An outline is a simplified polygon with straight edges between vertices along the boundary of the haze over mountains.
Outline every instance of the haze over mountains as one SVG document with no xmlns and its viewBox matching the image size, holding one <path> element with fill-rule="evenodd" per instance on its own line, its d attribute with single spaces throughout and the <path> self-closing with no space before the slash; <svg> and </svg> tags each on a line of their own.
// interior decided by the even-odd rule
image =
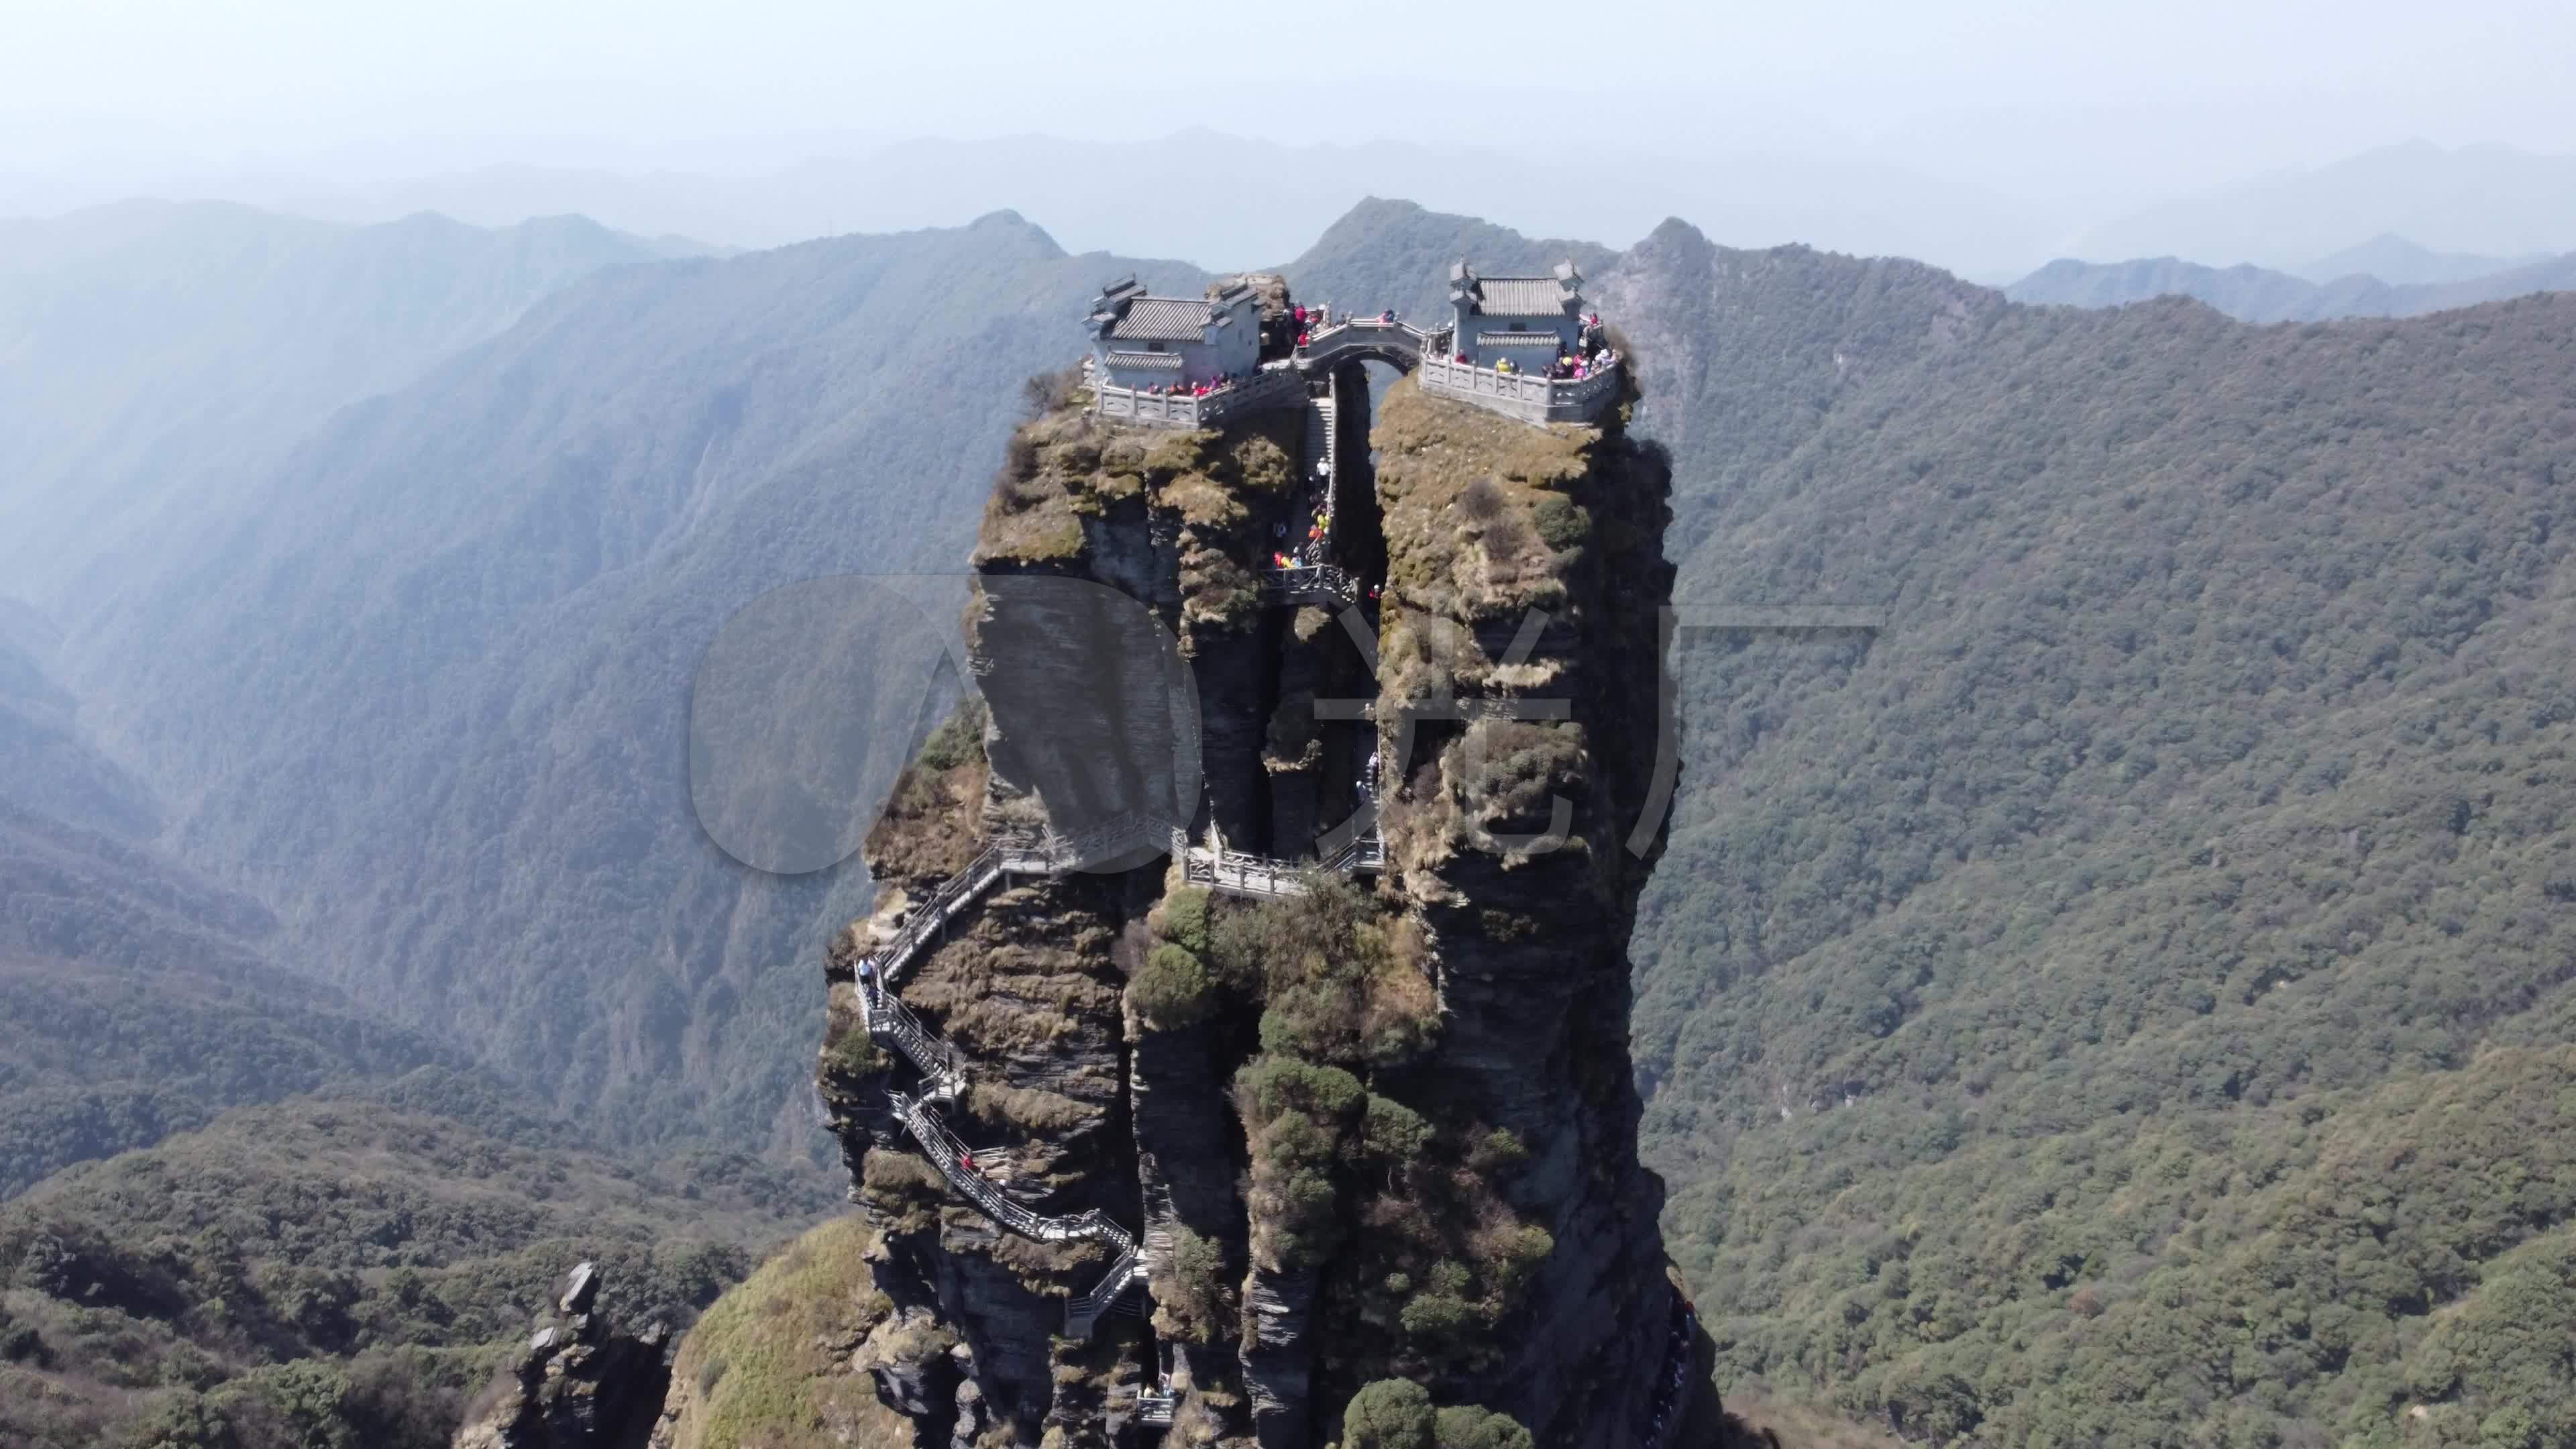
<svg viewBox="0 0 2576 1449">
<path fill-rule="evenodd" d="M 2296 275 L 2311 282 L 2326 283 L 2353 276 L 2364 276 L 2395 286 L 2435 285 L 2462 282 L 2540 264 L 2552 259 L 2545 252 L 2507 257 L 2435 251 L 2388 231 L 2359 244 L 2290 269 Z"/>
<path fill-rule="evenodd" d="M 578 217 L 551 217 L 489 231 L 428 214 L 362 227 L 302 220 L 228 204 L 128 202 L 49 221 L 0 221 L 0 441 L 0 504 L 11 525 L 0 533 L 0 573 L 11 591 L 51 606 L 90 561 L 133 544 L 151 526 L 183 537 L 241 482 L 335 408 L 410 381 L 432 362 L 512 325 L 536 299 L 596 269 L 694 251 L 691 244 L 626 237 Z"/>
<path fill-rule="evenodd" d="M 1355 205 L 1285 268 L 1302 296 L 1425 312 L 1460 253 L 1499 273 L 1578 257 L 1596 303 L 1632 340 L 1649 398 L 1637 425 L 1672 449 L 1685 602 L 1883 604 L 1888 631 L 1704 641 L 1685 657 L 1684 798 L 1635 945 L 1652 1157 L 1674 1186 L 1666 1223 L 1736 1373 L 1763 1375 L 1930 1439 L 1979 1431 L 1999 1443 L 2388 1442 L 2410 1406 L 2563 1444 L 2576 1409 L 2546 1368 L 2564 1355 L 2576 1113 L 2542 1111 L 2576 1082 L 2566 684 L 2576 298 L 2545 294 L 2437 316 L 2261 331 L 2177 302 L 2092 311 L 2028 308 L 1920 262 L 1727 247 L 1674 220 L 1624 250 L 1524 236 L 1397 201 Z M 19 228 L 5 255 L 8 576 L 60 624 L 9 611 L 0 739 L 26 769 L 11 907 L 47 960 L 113 957 L 80 933 L 136 892 L 224 923 L 240 956 L 321 984 L 312 1032 L 481 1064 L 614 1142 L 806 1144 L 822 935 L 859 912 L 858 871 L 764 878 L 723 857 L 695 826 L 685 779 L 690 676 L 726 617 L 777 586 L 834 573 L 959 567 L 1025 376 L 1070 359 L 1090 293 L 1130 266 L 1161 290 L 1203 285 L 1193 265 L 1067 252 L 1025 218 L 681 259 L 597 227 L 320 229 L 220 208 L 159 208 L 117 253 Z M 115 1066 L 47 1065 L 43 1091 L 148 1076 L 157 1046 Z"/>
<path fill-rule="evenodd" d="M 0 213 L 50 214 L 131 194 L 223 199 L 351 223 L 379 223 L 429 210 L 486 227 L 575 212 L 636 236 L 686 236 L 717 247 L 770 247 L 832 235 L 958 225 L 992 210 L 1016 210 L 1073 250 L 1179 257 L 1213 268 L 1296 253 L 1312 237 L 1315 217 L 1339 214 L 1365 196 L 1402 196 L 1438 209 L 1479 213 L 1529 234 L 1578 234 L 1621 245 L 1676 213 L 1738 246 L 1802 243 L 1853 254 L 1910 256 L 1998 284 L 2063 255 L 2103 262 L 2171 255 L 2210 265 L 2289 268 L 2392 232 L 2438 251 L 2528 259 L 2576 250 L 2576 157 L 2415 141 L 2312 166 L 2184 186 L 2158 175 L 2074 186 L 2058 169 L 2033 167 L 2012 184 L 1908 144 L 1858 142 L 1752 115 L 1689 133 L 1630 126 L 1614 148 L 1589 144 L 1602 117 L 1584 112 L 1569 125 L 1497 142 L 1389 141 L 1289 145 L 1196 125 L 1148 140 L 1094 141 L 1033 134 L 977 139 L 819 140 L 763 163 L 697 164 L 684 153 L 620 168 L 566 161 L 375 172 L 362 177 L 209 171 L 91 192 L 0 176 Z M 2392 273 L 2381 256 L 2347 268 L 2399 285 L 2458 278 Z M 1101 177 L 1157 177 L 1157 185 L 1102 186 Z M 1533 168 L 1565 178 L 1560 185 L 1528 186 Z M 2128 174 L 2096 165 L 2087 176 Z"/>
<path fill-rule="evenodd" d="M 2331 254 L 2364 238 L 2396 233 L 2435 251 L 2510 256 L 2576 251 L 2576 156 L 2535 154 L 2499 144 L 2444 148 L 2421 140 L 2374 149 L 2330 164 L 2251 179 L 2198 196 L 2152 205 L 2085 230 L 2063 253 L 2104 260 L 2171 255 L 2222 265 L 2242 263 L 2285 269 Z"/>
<path fill-rule="evenodd" d="M 1313 238 L 1316 218 L 1337 215 L 1366 196 L 1403 196 L 1437 208 L 1468 209 L 1506 197 L 1509 223 L 1532 234 L 1579 232 L 1614 240 L 1641 235 L 1678 207 L 1728 236 L 1950 258 L 1973 270 L 2015 272 L 2046 254 L 2024 238 L 2046 224 L 2038 210 L 1974 185 L 1944 181 L 1856 152 L 1813 153 L 1740 138 L 1704 146 L 1569 147 L 1570 136 L 1542 134 L 1494 147 L 1397 141 L 1291 146 L 1193 126 L 1153 140 L 1107 142 L 1034 135 L 967 141 L 917 138 L 750 171 L 638 171 L 507 165 L 405 178 L 333 184 L 282 177 L 213 178 L 172 188 L 176 195 L 216 195 L 293 213 L 365 224 L 429 210 L 488 227 L 569 211 L 637 235 L 677 234 L 724 246 L 771 247 L 835 235 L 957 225 L 1002 208 L 1027 216 L 1074 250 L 1178 256 L 1207 267 L 1292 255 Z M 1534 156 L 1548 158 L 1568 177 L 1564 186 L 1526 187 Z M 1101 177 L 1158 178 L 1153 186 L 1102 186 Z"/>
<path fill-rule="evenodd" d="M 2326 268 L 2312 265 L 2303 276 L 2243 265 L 2219 269 L 2169 257 L 2120 263 L 2053 262 L 2004 290 L 2016 302 L 2097 307 L 2124 305 L 2163 296 L 2189 296 L 2243 321 L 2264 323 L 2348 317 L 2415 316 L 2576 286 L 2576 253 L 2524 264 L 2493 261 L 2490 270 L 2477 270 L 2485 259 L 2445 258 L 2446 265 L 2420 269 L 2466 275 L 2456 280 L 2394 284 L 2374 275 L 2334 271 L 2323 281 L 2309 279 Z"/>
</svg>

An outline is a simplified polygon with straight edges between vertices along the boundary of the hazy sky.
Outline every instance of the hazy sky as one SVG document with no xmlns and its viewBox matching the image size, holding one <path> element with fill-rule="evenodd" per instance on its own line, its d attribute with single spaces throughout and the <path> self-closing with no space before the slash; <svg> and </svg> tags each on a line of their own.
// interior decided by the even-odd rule
<svg viewBox="0 0 2576 1449">
<path fill-rule="evenodd" d="M 1839 3 L 1408 4 L 1401 0 L 1314 0 L 1301 7 L 1115 7 L 960 0 L 887 8 L 857 0 L 333 0 L 0 0 L 0 215 L 47 215 L 129 196 L 214 197 L 351 222 L 436 210 L 488 225 L 575 210 L 627 229 L 757 247 L 842 231 L 960 223 L 1000 206 L 1020 209 L 1073 249 L 1110 248 L 1237 266 L 1291 255 L 1361 193 L 1394 194 L 1535 231 L 1625 244 L 1675 213 L 1740 246 L 1800 241 L 1853 252 L 1909 254 L 2000 282 L 2055 256 L 2185 255 L 2213 263 L 2299 264 L 2390 229 L 2450 249 L 2511 254 L 2576 247 L 2576 206 L 2549 203 L 2568 173 L 2459 158 L 2405 183 L 2376 175 L 2267 216 L 2121 228 L 2161 204 L 2415 140 L 2576 156 L 2576 0 L 1843 0 Z M 1238 217 L 1205 215 L 1180 190 L 1145 195 L 1091 182 L 1081 147 L 881 148 L 928 138 L 1146 142 L 1196 128 L 1291 146 L 1332 143 L 1358 152 L 1270 155 L 1292 171 Z M 1503 56 L 1509 108 L 1476 88 Z"/>
<path fill-rule="evenodd" d="M 1504 117 L 1449 81 L 1450 68 L 1493 53 L 1528 59 L 1527 80 L 1565 99 L 1565 126 L 1615 145 L 1651 137 L 1861 150 L 1959 178 L 2058 187 L 2086 155 L 2160 184 L 2323 160 L 2410 137 L 2576 151 L 2576 5 L 2562 0 L 2122 0 L 1843 0 L 1842 4 L 1436 5 L 1323 0 L 1293 8 L 943 2 L 894 8 L 848 0 L 555 0 L 335 0 L 0 0 L 0 171 L 276 168 L 351 176 L 508 160 L 619 165 L 766 164 L 871 138 L 1039 133 L 1098 138 L 1156 137 L 1194 124 L 1281 141 L 1407 138 L 1509 144 Z"/>
</svg>

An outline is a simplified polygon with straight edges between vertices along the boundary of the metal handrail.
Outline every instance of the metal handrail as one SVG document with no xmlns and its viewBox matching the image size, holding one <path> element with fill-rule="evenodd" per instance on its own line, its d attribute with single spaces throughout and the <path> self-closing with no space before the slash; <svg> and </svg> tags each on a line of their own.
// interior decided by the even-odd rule
<svg viewBox="0 0 2576 1449">
<path fill-rule="evenodd" d="M 1357 577 L 1347 570 L 1331 563 L 1267 568 L 1262 573 L 1264 589 L 1282 596 L 1290 603 L 1328 603 L 1345 606 L 1357 602 L 1361 593 Z"/>
<path fill-rule="evenodd" d="M 1100 1316 L 1115 1309 L 1126 1290 L 1142 1276 L 1142 1253 L 1131 1245 L 1112 1264 L 1091 1292 L 1067 1300 L 1065 1312 L 1066 1336 L 1085 1340 L 1090 1336 Z"/>
<path fill-rule="evenodd" d="M 889 1090 L 893 1114 L 936 1167 L 944 1182 L 990 1221 L 1012 1233 L 1041 1242 L 1099 1241 L 1116 1249 L 1111 1265 L 1091 1291 L 1066 1301 L 1067 1336 L 1087 1338 L 1145 1272 L 1137 1239 L 1096 1208 L 1067 1218 L 1042 1215 L 1012 1198 L 982 1172 L 968 1166 L 971 1152 L 943 1123 L 931 1102 L 956 1100 L 966 1083 L 961 1058 L 904 1004 L 894 990 L 928 944 L 960 912 L 1009 874 L 1060 874 L 1096 859 L 1149 845 L 1168 849 L 1182 861 L 1184 879 L 1234 894 L 1282 896 L 1303 892 L 1302 866 L 1234 851 L 1192 849 L 1183 830 L 1130 811 L 1069 835 L 1047 830 L 996 840 L 912 911 L 890 941 L 865 958 L 858 980 L 862 1019 L 872 1038 L 909 1061 L 927 1085 L 922 1096 Z M 1324 868 L 1356 872 L 1382 868 L 1383 847 L 1373 830 L 1343 846 Z M 1335 593 L 1357 594 L 1356 579 L 1337 567 L 1299 570 Z M 1156 1403 L 1139 1402 L 1144 1423 L 1170 1423 L 1171 1395 L 1163 1392 Z"/>
<path fill-rule="evenodd" d="M 969 1149 L 951 1133 L 925 1100 L 899 1092 L 888 1093 L 896 1115 L 932 1159 L 947 1182 L 989 1218 L 1021 1236 L 1044 1242 L 1092 1240 L 1111 1244 L 1122 1256 L 1134 1250 L 1135 1240 L 1127 1231 L 1096 1209 L 1068 1217 L 1049 1217 L 1035 1212 L 1007 1196 L 992 1180 L 964 1165 Z"/>
<path fill-rule="evenodd" d="M 953 1100 L 963 1088 L 963 1072 L 952 1049 L 937 1039 L 901 1001 L 872 978 L 862 978 L 859 993 L 863 1022 L 871 1037 L 901 1053 L 932 1086 L 930 1097 Z"/>
<path fill-rule="evenodd" d="M 868 957 L 858 981 L 862 1019 L 871 1037 L 908 1059 L 928 1085 L 922 1097 L 890 1090 L 892 1111 L 951 1187 L 997 1226 L 1042 1243 L 1089 1239 L 1110 1245 L 1116 1253 L 1108 1271 L 1090 1292 L 1067 1301 L 1067 1335 L 1088 1338 L 1099 1320 L 1143 1274 L 1137 1239 L 1096 1208 L 1070 1217 L 1043 1216 L 1008 1196 L 998 1184 L 969 1166 L 970 1152 L 930 1107 L 933 1100 L 953 1100 L 964 1090 L 964 1069 L 958 1057 L 891 990 L 935 932 L 1007 874 L 1054 874 L 1077 867 L 1105 852 L 1164 840 L 1166 829 L 1138 812 L 1129 812 L 1068 836 L 1053 832 L 997 842 L 931 894 L 887 945 Z"/>
<path fill-rule="evenodd" d="M 1139 1423 L 1148 1426 L 1169 1427 L 1173 1422 L 1178 1396 L 1166 1390 L 1140 1387 L 1136 1395 L 1136 1416 Z"/>
<path fill-rule="evenodd" d="M 996 881 L 1006 868 L 1003 846 L 990 846 L 965 869 L 947 880 L 929 899 L 914 908 L 892 939 L 865 959 L 879 980 L 896 981 L 907 970 L 922 947 L 968 903 Z"/>
</svg>

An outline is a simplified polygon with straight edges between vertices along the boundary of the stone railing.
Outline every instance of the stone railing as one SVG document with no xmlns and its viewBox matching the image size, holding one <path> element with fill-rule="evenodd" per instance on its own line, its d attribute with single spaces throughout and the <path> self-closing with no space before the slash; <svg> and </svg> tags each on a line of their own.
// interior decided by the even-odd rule
<svg viewBox="0 0 2576 1449">
<path fill-rule="evenodd" d="M 1373 828 L 1344 844 L 1331 858 L 1316 862 L 1291 862 L 1228 849 L 1184 846 L 1179 849 L 1185 883 L 1226 895 L 1252 899 L 1278 899 L 1305 894 L 1307 871 L 1354 875 L 1383 873 L 1385 858 L 1383 840 Z"/>
<path fill-rule="evenodd" d="M 1215 427 L 1227 419 L 1281 407 L 1301 405 L 1305 397 L 1304 377 L 1294 365 L 1272 364 L 1247 379 L 1202 396 L 1154 392 L 1109 384 L 1105 379 L 1095 380 L 1095 410 L 1105 419 L 1148 425 L 1197 429 Z"/>
<path fill-rule="evenodd" d="M 1442 341 L 1446 333 L 1428 332 L 1405 322 L 1368 317 L 1348 318 L 1308 334 L 1306 343 L 1295 351 L 1296 365 L 1308 371 L 1329 371 L 1347 357 L 1400 353 L 1402 360 L 1396 364 L 1410 368 L 1422 362 Z"/>
<path fill-rule="evenodd" d="M 1049 829 L 1041 833 L 1005 838 L 997 848 L 1003 853 L 1002 869 L 1017 874 L 1056 874 L 1078 869 L 1096 860 L 1107 860 L 1139 848 L 1161 848 L 1169 829 L 1138 812 L 1127 811 L 1068 835 Z"/>
<path fill-rule="evenodd" d="M 1203 887 L 1220 894 L 1252 899 L 1280 899 L 1305 893 L 1304 871 L 1313 867 L 1240 852 L 1191 847 L 1183 857 L 1185 883 Z"/>
<path fill-rule="evenodd" d="M 1619 365 L 1603 368 L 1582 379 L 1553 379 L 1537 374 L 1507 373 L 1427 354 L 1416 374 L 1423 390 L 1533 423 L 1578 423 L 1591 421 L 1617 394 Z"/>
</svg>

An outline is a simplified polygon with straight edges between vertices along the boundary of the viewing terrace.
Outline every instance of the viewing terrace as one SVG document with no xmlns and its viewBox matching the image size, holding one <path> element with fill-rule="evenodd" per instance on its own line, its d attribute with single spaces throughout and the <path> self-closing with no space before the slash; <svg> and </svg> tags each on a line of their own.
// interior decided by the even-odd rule
<svg viewBox="0 0 2576 1449">
<path fill-rule="evenodd" d="M 1588 362 L 1585 376 L 1570 378 L 1552 377 L 1536 371 L 1505 371 L 1434 355 L 1424 356 L 1417 377 L 1424 392 L 1452 398 L 1532 423 L 1591 423 L 1618 394 L 1619 361 L 1616 354 L 1603 354 Z"/>
<path fill-rule="evenodd" d="M 1222 382 L 1206 388 L 1178 385 L 1167 388 L 1114 386 L 1103 380 L 1087 356 L 1084 361 L 1085 380 L 1095 390 L 1097 412 L 1104 418 L 1154 425 L 1194 429 L 1216 427 L 1229 418 L 1302 404 L 1305 397 L 1304 376 L 1292 362 L 1274 362 L 1241 379 Z"/>
</svg>

